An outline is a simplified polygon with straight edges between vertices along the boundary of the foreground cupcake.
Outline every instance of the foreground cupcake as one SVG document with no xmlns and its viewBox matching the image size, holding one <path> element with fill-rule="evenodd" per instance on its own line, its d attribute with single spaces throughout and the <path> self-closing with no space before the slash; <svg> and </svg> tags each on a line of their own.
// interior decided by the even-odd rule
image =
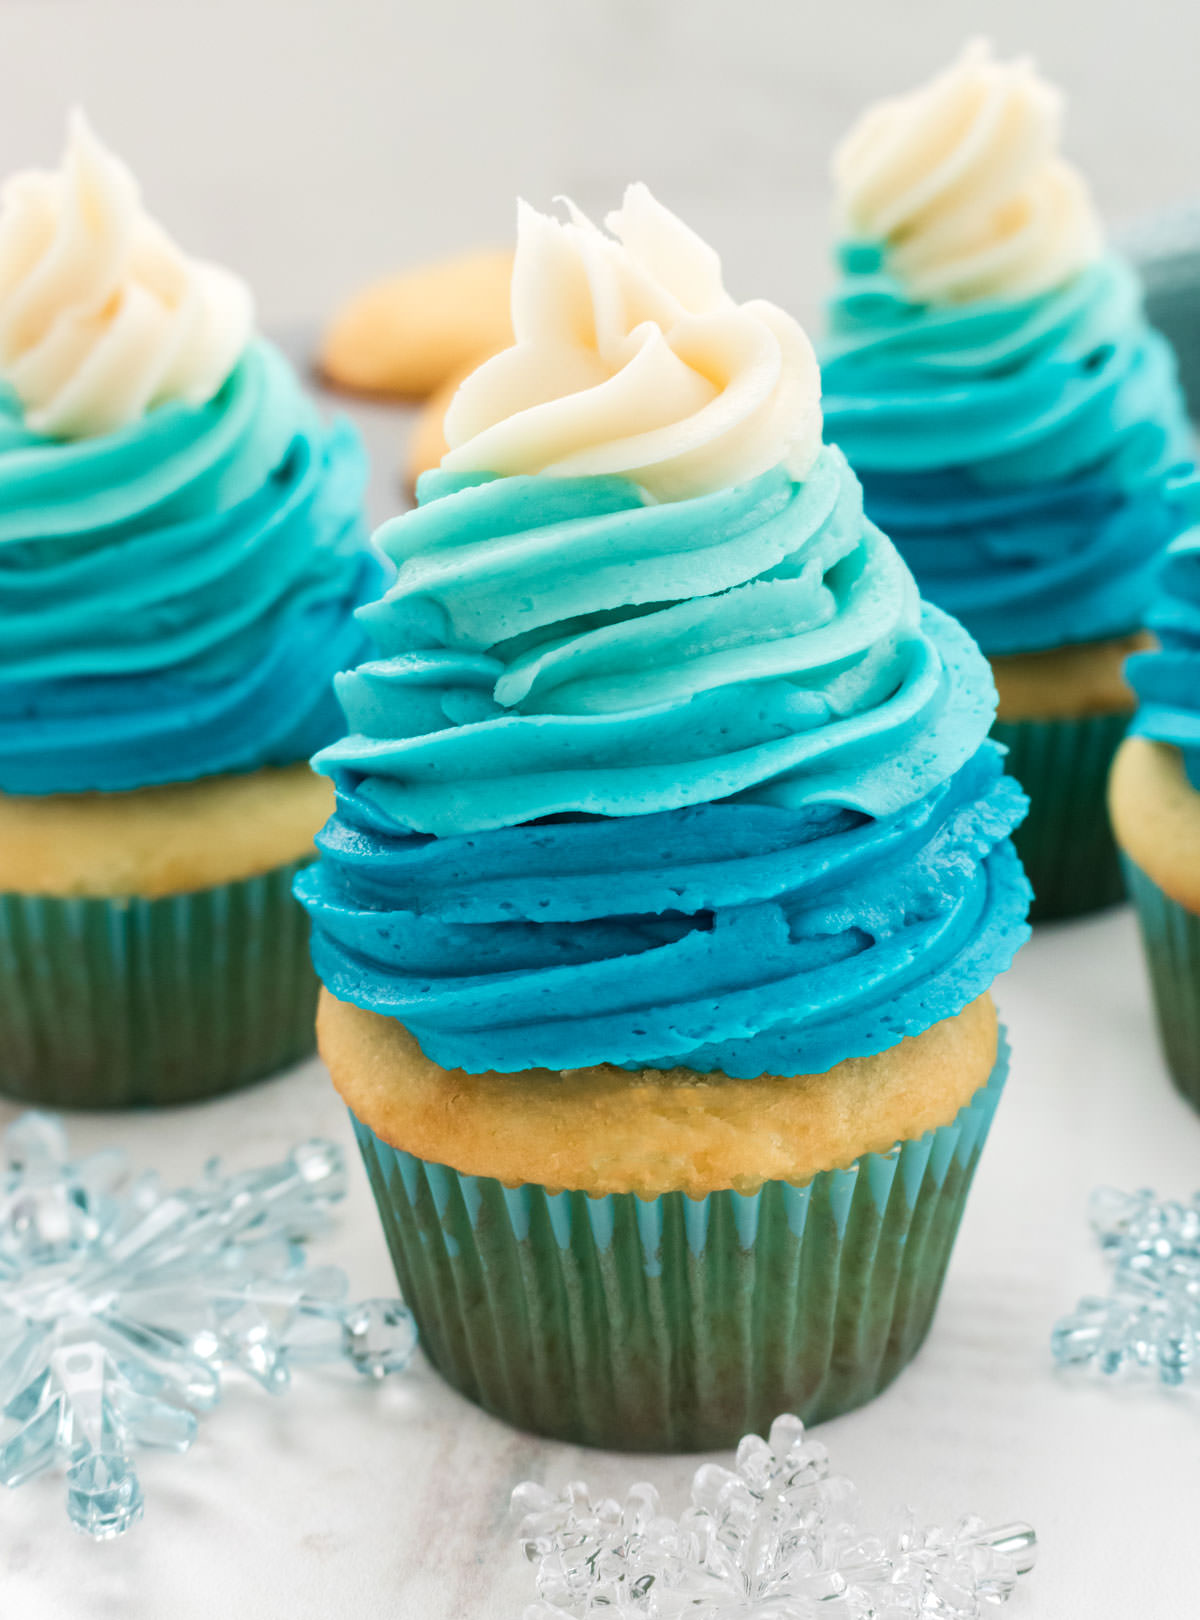
<svg viewBox="0 0 1200 1620">
<path fill-rule="evenodd" d="M 513 286 L 514 345 L 466 380 L 447 418 L 448 457 L 419 487 L 421 505 L 377 536 L 400 570 L 385 598 L 362 612 L 381 655 L 338 681 L 351 734 L 317 758 L 339 786 L 339 811 L 319 838 L 323 859 L 299 878 L 323 981 L 319 1045 L 352 1114 L 401 1283 L 434 1363 L 459 1390 L 520 1426 L 589 1443 L 638 1448 L 723 1446 L 783 1409 L 820 1419 L 868 1400 L 911 1358 L 929 1326 L 966 1192 L 1004 1078 L 1004 1056 L 988 988 L 1024 936 L 1028 889 L 1008 836 L 1025 803 L 987 739 L 995 698 L 987 665 L 958 624 L 922 603 L 891 543 L 863 517 L 859 487 L 840 453 L 822 445 L 818 369 L 801 328 L 772 304 L 732 302 L 713 252 L 636 186 L 603 233 L 574 212 L 566 224 L 522 210 Z"/>
<path fill-rule="evenodd" d="M 310 1051 L 316 987 L 307 958 L 307 924 L 290 884 L 333 800 L 304 761 L 341 728 L 330 679 L 362 652 L 351 610 L 381 577 L 363 544 L 361 448 L 347 426 L 326 433 L 281 356 L 253 336 L 251 296 L 228 272 L 188 259 L 143 211 L 134 179 L 76 116 L 61 171 L 16 176 L 0 198 L 0 1091 L 53 1105 L 95 1106 L 182 1100 L 250 1080 Z"/>
<path fill-rule="evenodd" d="M 1192 529 L 1171 546 L 1162 571 L 1161 590 L 1148 619 L 1161 649 L 1131 658 L 1128 671 L 1140 703 L 1128 738 L 1120 745 L 1110 784 L 1110 802 L 1117 842 L 1124 854 L 1129 887 L 1138 910 L 1162 1042 L 1168 1066 L 1179 1089 L 1200 1110 L 1200 529 Z"/>
<path fill-rule="evenodd" d="M 1122 886 L 1103 801 L 1104 779 L 1134 702 L 1120 671 L 1137 644 L 1158 556 L 1187 520 L 1177 481 L 1190 470 L 1190 437 L 1168 345 L 1144 320 L 1139 282 L 1129 266 L 1107 249 L 1083 180 L 1059 155 L 1060 97 L 1023 61 L 999 64 L 984 45 L 972 45 L 950 70 L 918 91 L 871 109 L 835 157 L 842 279 L 831 307 L 831 335 L 824 365 L 826 428 L 863 481 L 867 511 L 894 539 L 928 598 L 960 618 L 992 662 L 999 693 L 998 737 L 1010 750 L 1009 767 L 1030 791 L 1032 809 L 1017 841 L 1035 889 L 1035 917 L 1070 915 L 1118 899 Z"/>
</svg>

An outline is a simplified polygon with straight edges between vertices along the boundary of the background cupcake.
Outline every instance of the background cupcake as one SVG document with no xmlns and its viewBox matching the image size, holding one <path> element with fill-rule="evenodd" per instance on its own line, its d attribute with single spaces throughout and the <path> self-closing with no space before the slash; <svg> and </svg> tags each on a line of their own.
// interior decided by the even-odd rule
<svg viewBox="0 0 1200 1620">
<path fill-rule="evenodd" d="M 309 1050 L 315 986 L 306 964 L 306 926 L 289 884 L 329 806 L 304 759 L 340 728 L 330 680 L 362 647 L 350 611 L 380 578 L 363 542 L 361 449 L 348 426 L 324 429 L 281 356 L 253 336 L 251 295 L 229 272 L 187 258 L 143 210 L 134 179 L 75 115 L 61 171 L 14 177 L 0 200 L 0 1090 L 39 1101 L 90 1106 L 186 1099 L 261 1075 Z"/>
<path fill-rule="evenodd" d="M 420 509 L 383 527 L 378 544 L 400 566 L 395 585 L 363 614 L 380 654 L 337 683 L 351 733 L 317 758 L 339 785 L 339 807 L 297 889 L 314 919 L 314 958 L 324 983 L 320 1047 L 351 1110 L 401 1283 L 432 1360 L 459 1389 L 519 1425 L 591 1443 L 652 1449 L 725 1445 L 781 1408 L 819 1419 L 869 1399 L 902 1368 L 927 1332 L 968 1185 L 1003 1079 L 1004 1059 L 988 988 L 1024 936 L 1028 889 L 1008 836 L 1025 803 L 986 738 L 995 702 L 988 666 L 957 623 L 920 603 L 912 575 L 862 510 L 860 490 L 841 453 L 822 445 L 818 371 L 804 332 L 774 305 L 730 299 L 715 254 L 637 186 L 602 232 L 573 210 L 566 225 L 522 209 L 513 284 L 514 345 L 467 379 L 447 416 L 448 457 L 420 483 Z"/>
<path fill-rule="evenodd" d="M 1179 484 L 1191 471 L 1190 438 L 1169 347 L 1144 319 L 1139 282 L 1129 266 L 1107 249 L 1084 181 L 1059 154 L 1060 98 L 1025 61 L 1003 64 L 977 43 L 947 72 L 912 94 L 879 104 L 852 131 L 835 158 L 841 280 L 832 302 L 824 373 L 827 428 L 863 481 L 868 511 L 898 545 L 928 597 L 962 620 L 993 663 L 999 694 L 998 738 L 1010 748 L 1009 767 L 1029 789 L 1033 808 L 1017 840 L 1035 888 L 1035 916 L 1068 915 L 1118 898 L 1121 883 L 1103 804 L 1103 780 L 1133 704 L 1120 668 L 1137 641 L 1160 552 L 1188 521 Z"/>
<path fill-rule="evenodd" d="M 1113 767 L 1110 796 L 1114 828 L 1139 916 L 1162 1043 L 1168 1066 L 1179 1089 L 1200 1109 L 1200 665 L 1200 529 L 1190 529 L 1171 546 L 1163 566 L 1160 592 L 1149 614 L 1149 624 L 1161 644 L 1158 650 L 1136 655 L 1129 663 L 1129 676 L 1140 702 L 1128 738 L 1122 743 Z"/>
</svg>

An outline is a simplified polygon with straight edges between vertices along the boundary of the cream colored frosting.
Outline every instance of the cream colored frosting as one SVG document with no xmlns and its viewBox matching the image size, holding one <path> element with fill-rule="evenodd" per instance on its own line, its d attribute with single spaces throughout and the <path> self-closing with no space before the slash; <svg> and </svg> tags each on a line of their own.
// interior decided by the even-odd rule
<svg viewBox="0 0 1200 1620">
<path fill-rule="evenodd" d="M 812 347 L 796 320 L 762 300 L 737 304 L 725 290 L 716 253 L 639 184 L 628 188 L 621 208 L 607 217 L 608 236 L 568 203 L 565 222 L 521 205 L 512 291 L 514 345 L 486 362 L 463 383 L 446 415 L 446 470 L 566 476 L 622 474 L 660 500 L 676 500 L 739 484 L 783 463 L 799 478 L 811 468 L 821 441 L 820 376 Z"/>
<path fill-rule="evenodd" d="M 210 398 L 230 373 L 249 340 L 253 324 L 253 302 L 245 283 L 224 269 L 188 258 L 143 210 L 138 185 L 125 165 L 102 145 L 78 111 L 71 116 L 64 159 L 59 172 L 25 172 L 9 180 L 0 193 L 0 374 L 15 390 L 32 430 L 58 437 L 87 437 L 129 425 L 154 407 L 172 400 L 198 406 Z"/>
<path fill-rule="evenodd" d="M 974 41 L 948 70 L 909 94 L 880 103 L 868 111 L 837 150 L 833 163 L 840 231 L 849 237 L 885 245 L 888 268 L 914 300 L 926 302 L 1028 297 L 1061 284 L 1100 255 L 1103 235 L 1084 179 L 1059 153 L 1062 95 L 1038 75 L 1030 60 L 997 61 L 988 42 Z"/>
</svg>

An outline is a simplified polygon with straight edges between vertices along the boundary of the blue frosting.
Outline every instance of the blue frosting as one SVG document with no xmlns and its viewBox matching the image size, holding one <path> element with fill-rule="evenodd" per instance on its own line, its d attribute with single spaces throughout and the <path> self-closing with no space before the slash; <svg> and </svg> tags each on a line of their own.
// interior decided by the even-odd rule
<svg viewBox="0 0 1200 1620">
<path fill-rule="evenodd" d="M 1146 621 L 1160 644 L 1155 650 L 1134 655 L 1125 668 L 1140 702 L 1131 727 L 1133 732 L 1182 749 L 1191 782 L 1200 788 L 1200 528 L 1191 528 L 1171 545 L 1160 569 L 1159 590 Z"/>
<path fill-rule="evenodd" d="M 913 578 L 882 534 L 863 517 L 860 487 L 840 453 L 827 448 L 803 484 L 778 468 L 745 485 L 686 501 L 656 505 L 624 478 L 466 480 L 438 474 L 421 482 L 422 508 L 381 529 L 376 542 L 400 567 L 389 593 L 360 613 L 384 655 L 337 680 L 351 734 L 320 754 L 315 764 L 413 830 L 445 836 L 567 812 L 628 816 L 732 797 L 794 808 L 834 802 L 878 816 L 909 805 L 964 764 L 988 730 L 995 699 L 987 666 L 961 629 L 941 619 L 937 642 L 925 632 Z"/>
<path fill-rule="evenodd" d="M 1193 475 L 1190 433 L 1170 347 L 1145 321 L 1138 278 L 1124 262 L 1111 254 L 1054 291 L 1017 303 L 995 300 L 940 306 L 912 305 L 885 272 L 881 251 L 857 245 L 843 252 L 843 280 L 831 305 L 830 336 L 823 362 L 825 431 L 843 449 L 864 484 L 867 510 L 904 553 L 925 596 L 959 618 L 989 655 L 1016 652 L 1125 634 L 1139 625 L 1151 596 L 1157 558 L 1187 520 L 1187 487 Z"/>
<path fill-rule="evenodd" d="M 657 506 L 625 479 L 425 478 L 419 509 L 383 529 L 377 541 L 400 569 L 384 599 L 361 611 L 381 654 L 337 683 L 352 733 L 317 757 L 339 786 L 339 810 L 319 840 L 323 858 L 296 886 L 312 917 L 317 972 L 339 998 L 403 1020 L 435 1062 L 476 1071 L 614 1063 L 630 1068 L 687 1065 L 741 1076 L 822 1071 L 846 1057 L 878 1051 L 960 1010 L 987 988 L 1024 938 L 1029 890 L 1008 838 L 1026 803 L 986 740 L 995 700 L 987 663 L 955 622 L 921 604 L 909 572 L 862 511 L 859 487 L 839 452 L 827 449 L 802 484 L 780 469 L 718 494 Z"/>
<path fill-rule="evenodd" d="M 380 823 L 370 802 L 351 794 L 317 842 L 325 859 L 298 880 L 298 893 L 313 917 L 316 971 L 337 997 L 401 1019 L 435 1062 L 472 1071 L 578 1067 L 604 1061 L 632 1068 L 686 1065 L 736 1076 L 823 1071 L 848 1056 L 875 1053 L 959 1010 L 987 989 L 1025 936 L 1029 890 L 1007 834 L 1023 815 L 1026 800 L 987 744 L 947 781 L 915 803 L 880 820 L 829 805 L 801 809 L 728 802 L 625 818 L 570 819 L 432 840 Z"/>
<path fill-rule="evenodd" d="M 362 512 L 365 465 L 360 443 L 347 423 L 326 432 L 285 361 L 267 345 L 254 345 L 214 399 L 200 409 L 168 404 L 118 433 L 66 443 L 42 438 L 27 430 L 15 399 L 0 396 L 0 791 L 24 794 L 121 789 L 302 760 L 342 729 L 331 678 L 362 655 L 365 635 L 352 618 L 352 607 L 378 588 L 381 567 L 366 548 Z"/>
</svg>

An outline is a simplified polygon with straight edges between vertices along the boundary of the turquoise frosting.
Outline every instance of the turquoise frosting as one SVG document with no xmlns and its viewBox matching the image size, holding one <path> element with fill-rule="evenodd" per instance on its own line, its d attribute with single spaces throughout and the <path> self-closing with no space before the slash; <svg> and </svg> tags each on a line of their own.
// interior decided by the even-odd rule
<svg viewBox="0 0 1200 1620">
<path fill-rule="evenodd" d="M 167 404 L 121 432 L 70 442 L 48 440 L 28 431 L 14 396 L 0 397 L 0 791 L 29 794 L 121 789 L 300 760 L 341 730 L 331 676 L 363 654 L 365 638 L 351 616 L 354 606 L 379 587 L 380 568 L 366 549 L 362 515 L 365 462 L 357 437 L 345 422 L 326 432 L 283 357 L 262 343 L 252 346 L 216 397 L 200 408 Z"/>
<path fill-rule="evenodd" d="M 1032 299 L 935 306 L 910 303 L 887 273 L 882 250 L 853 243 L 842 250 L 842 279 L 830 307 L 830 331 L 823 358 L 826 434 L 841 446 L 864 484 L 867 510 L 901 549 L 925 595 L 961 620 L 987 653 L 1017 652 L 1124 634 L 1137 627 L 1150 600 L 1158 556 L 1187 520 L 1187 490 L 1193 475 L 1190 435 L 1171 350 L 1143 315 L 1140 283 L 1125 261 L 1109 254 L 1064 285 Z"/>
<path fill-rule="evenodd" d="M 1029 890 L 1008 838 L 1026 803 L 986 738 L 996 701 L 987 664 L 958 624 L 920 601 L 909 570 L 862 511 L 860 489 L 840 452 L 827 448 L 802 483 L 779 468 L 740 487 L 661 505 L 625 479 L 425 477 L 418 507 L 376 537 L 399 571 L 385 597 L 360 612 L 380 655 L 338 679 L 350 734 L 316 757 L 339 786 L 339 810 L 320 838 L 323 859 L 298 880 L 297 892 L 311 914 L 316 969 L 338 997 L 405 1021 L 434 1061 L 475 1071 L 612 1064 L 749 1074 L 818 1072 L 851 1055 L 875 1052 L 960 1010 L 986 989 L 1025 936 Z"/>
<path fill-rule="evenodd" d="M 937 614 L 928 634 L 913 578 L 884 536 L 863 516 L 860 487 L 838 451 L 827 448 L 802 484 L 778 468 L 744 485 L 687 501 L 655 505 L 627 479 L 424 478 L 419 510 L 381 529 L 376 542 L 400 570 L 388 593 L 359 614 L 383 656 L 337 679 L 350 734 L 319 754 L 315 763 L 411 829 L 440 836 L 510 825 L 564 812 L 626 816 L 730 798 L 789 807 L 835 803 L 879 817 L 913 802 L 964 764 L 987 733 L 995 701 L 989 671 L 965 633 Z"/>
<path fill-rule="evenodd" d="M 1146 619 L 1159 644 L 1154 650 L 1136 654 L 1127 661 L 1127 673 L 1140 701 L 1131 731 L 1182 750 L 1191 782 L 1200 788 L 1200 528 L 1192 527 L 1171 545 L 1160 569 L 1158 594 Z"/>
</svg>

